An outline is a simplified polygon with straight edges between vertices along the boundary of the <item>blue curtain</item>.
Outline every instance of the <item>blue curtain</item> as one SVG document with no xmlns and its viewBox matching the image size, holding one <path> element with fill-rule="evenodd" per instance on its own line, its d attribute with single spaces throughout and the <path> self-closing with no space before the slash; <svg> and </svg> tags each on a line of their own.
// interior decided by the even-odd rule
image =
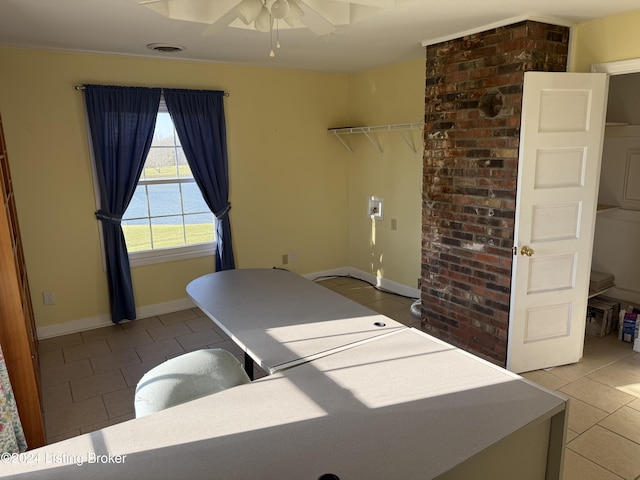
<svg viewBox="0 0 640 480">
<path fill-rule="evenodd" d="M 200 189 L 205 201 L 215 216 L 216 234 L 216 271 L 234 269 L 235 265 L 232 246 L 229 213 L 231 206 L 228 200 L 229 194 L 228 164 L 224 107 L 224 91 L 185 90 L 179 89 L 164 89 L 164 98 L 169 112 L 171 116 L 196 183 Z"/>
<path fill-rule="evenodd" d="M 121 226 L 121 219 L 133 195 L 151 145 L 162 89 L 85 85 L 85 100 L 100 197 L 100 208 L 95 217 L 102 222 L 112 321 L 118 323 L 124 319 L 136 319 L 136 313 L 127 248 Z"/>
</svg>

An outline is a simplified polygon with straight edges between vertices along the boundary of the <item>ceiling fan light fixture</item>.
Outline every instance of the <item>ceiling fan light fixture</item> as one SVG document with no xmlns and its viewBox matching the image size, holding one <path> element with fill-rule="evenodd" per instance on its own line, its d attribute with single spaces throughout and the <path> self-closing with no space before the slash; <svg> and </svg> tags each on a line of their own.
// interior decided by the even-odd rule
<svg viewBox="0 0 640 480">
<path fill-rule="evenodd" d="M 278 20 L 283 19 L 286 17 L 289 11 L 289 4 L 287 0 L 267 0 L 267 6 L 268 10 L 272 17 Z"/>
<path fill-rule="evenodd" d="M 289 1 L 289 7 L 288 14 L 284 18 L 285 22 L 291 27 L 296 27 L 301 25 L 301 21 L 304 16 L 304 12 L 300 6 L 295 1 Z"/>
<path fill-rule="evenodd" d="M 261 12 L 263 8 L 263 4 L 261 0 L 242 0 L 242 2 L 238 5 L 237 10 L 238 18 L 247 25 L 255 21 Z"/>
<path fill-rule="evenodd" d="M 265 6 L 263 6 L 256 19 L 254 24 L 257 31 L 265 33 L 271 31 L 273 23 L 273 18 Z"/>
<path fill-rule="evenodd" d="M 275 56 L 274 48 L 280 48 L 279 33 L 280 28 L 306 28 L 318 35 L 326 35 L 335 32 L 337 25 L 347 25 L 384 10 L 394 8 L 398 0 L 216 0 L 129 0 L 152 10 L 170 19 L 203 23 L 209 23 L 209 27 L 205 29 L 203 35 L 212 35 L 222 27 L 227 26 L 236 28 L 251 29 L 263 33 L 270 33 L 271 57 Z M 157 44 L 149 44 L 148 48 L 165 53 L 174 53 L 185 49 L 180 46 Z"/>
</svg>

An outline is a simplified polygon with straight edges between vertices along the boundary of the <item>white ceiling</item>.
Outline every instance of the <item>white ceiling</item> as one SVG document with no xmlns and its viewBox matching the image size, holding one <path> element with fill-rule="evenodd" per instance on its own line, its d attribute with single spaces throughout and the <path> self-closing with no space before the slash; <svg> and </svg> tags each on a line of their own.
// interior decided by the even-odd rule
<svg viewBox="0 0 640 480">
<path fill-rule="evenodd" d="M 640 8 L 638 0 L 522 0 L 396 0 L 396 7 L 350 25 L 337 26 L 334 33 L 318 37 L 307 28 L 280 30 L 281 47 L 274 58 L 269 57 L 269 34 L 250 30 L 224 27 L 213 35 L 202 35 L 208 28 L 207 24 L 169 19 L 130 0 L 0 0 L 0 46 L 40 48 L 176 58 L 214 62 L 341 73 L 350 73 L 425 56 L 423 43 L 446 38 L 454 38 L 470 31 L 478 31 L 513 18 L 558 19 L 567 24 L 599 18 Z M 162 54 L 145 48 L 148 43 L 178 44 L 187 47 L 185 51 L 175 54 Z"/>
</svg>

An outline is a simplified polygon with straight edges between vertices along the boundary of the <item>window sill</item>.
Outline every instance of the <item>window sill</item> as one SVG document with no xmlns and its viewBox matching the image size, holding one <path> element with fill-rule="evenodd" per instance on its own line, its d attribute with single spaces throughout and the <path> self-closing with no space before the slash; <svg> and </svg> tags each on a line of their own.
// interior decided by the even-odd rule
<svg viewBox="0 0 640 480">
<path fill-rule="evenodd" d="M 129 253 L 129 262 L 131 268 L 154 264 L 163 263 L 194 258 L 206 256 L 211 256 L 215 255 L 216 247 L 216 243 L 209 243 L 205 244 L 195 245 L 184 247 L 172 248 L 150 251 Z"/>
</svg>

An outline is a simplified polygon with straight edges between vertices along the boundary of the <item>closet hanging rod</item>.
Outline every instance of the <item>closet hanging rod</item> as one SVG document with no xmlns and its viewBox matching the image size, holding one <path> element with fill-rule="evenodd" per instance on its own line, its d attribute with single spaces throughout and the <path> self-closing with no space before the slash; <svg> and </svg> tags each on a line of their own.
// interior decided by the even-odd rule
<svg viewBox="0 0 640 480">
<path fill-rule="evenodd" d="M 85 86 L 83 85 L 77 85 L 73 87 L 75 88 L 73 89 L 80 91 L 85 89 Z M 228 97 L 230 96 L 229 92 L 223 92 L 223 96 Z M 161 88 L 161 90 L 165 90 L 163 89 Z"/>
</svg>

